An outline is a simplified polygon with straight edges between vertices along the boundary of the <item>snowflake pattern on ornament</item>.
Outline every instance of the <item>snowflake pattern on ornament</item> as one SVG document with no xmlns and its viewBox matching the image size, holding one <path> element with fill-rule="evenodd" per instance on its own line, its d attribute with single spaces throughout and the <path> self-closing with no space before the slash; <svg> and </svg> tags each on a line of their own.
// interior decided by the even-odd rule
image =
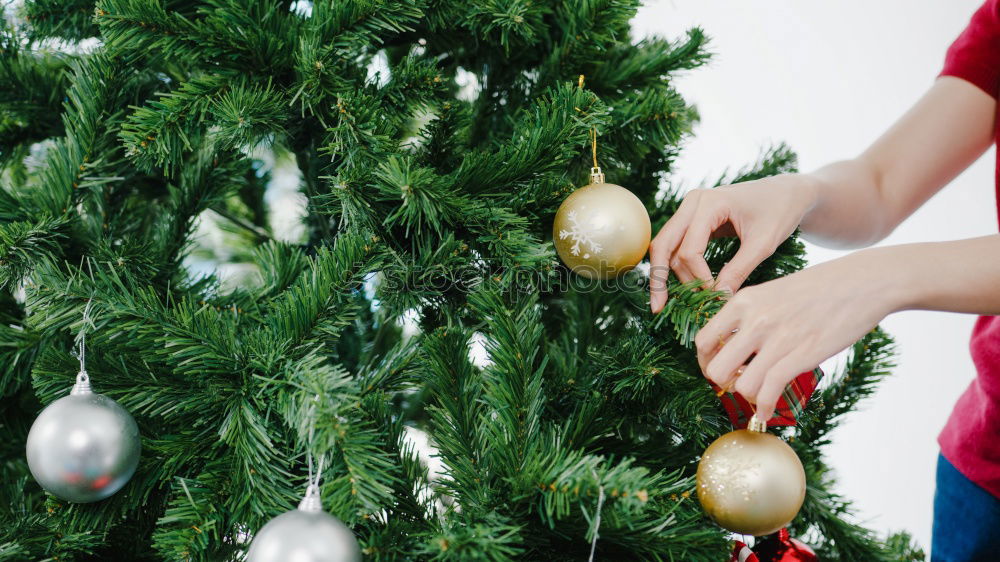
<svg viewBox="0 0 1000 562">
<path fill-rule="evenodd" d="M 560 230 L 559 235 L 560 239 L 564 240 L 568 238 L 572 239 L 574 243 L 571 249 L 572 255 L 576 256 L 580 255 L 581 248 L 581 244 L 586 245 L 590 247 L 590 251 L 596 254 L 601 252 L 602 246 L 593 239 L 594 234 L 594 230 L 600 230 L 604 227 L 589 228 L 577 220 L 576 211 L 568 211 L 567 218 L 571 225 L 571 230 L 568 231 L 564 229 Z M 591 253 L 584 253 L 583 259 L 590 259 Z"/>
</svg>

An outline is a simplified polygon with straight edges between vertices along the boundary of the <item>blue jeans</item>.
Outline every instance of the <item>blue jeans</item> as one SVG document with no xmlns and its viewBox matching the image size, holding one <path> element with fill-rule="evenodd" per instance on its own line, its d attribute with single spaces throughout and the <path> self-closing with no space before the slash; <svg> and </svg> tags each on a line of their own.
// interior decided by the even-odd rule
<svg viewBox="0 0 1000 562">
<path fill-rule="evenodd" d="M 931 561 L 936 562 L 1000 561 L 1000 500 L 965 477 L 944 456 L 939 456 L 937 466 Z"/>
</svg>

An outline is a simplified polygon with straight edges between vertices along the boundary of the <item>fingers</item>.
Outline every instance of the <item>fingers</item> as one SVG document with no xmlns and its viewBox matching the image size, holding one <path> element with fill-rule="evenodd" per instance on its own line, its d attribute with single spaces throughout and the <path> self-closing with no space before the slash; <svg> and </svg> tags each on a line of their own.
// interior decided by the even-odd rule
<svg viewBox="0 0 1000 562">
<path fill-rule="evenodd" d="M 695 337 L 695 343 L 699 364 L 703 372 L 720 349 L 720 341 L 724 342 L 738 333 L 739 325 L 739 317 L 724 306 L 706 325 L 699 330 Z"/>
<path fill-rule="evenodd" d="M 752 335 L 741 332 L 737 332 L 718 350 L 714 357 L 704 368 L 705 375 L 719 386 L 725 388 L 736 376 L 737 370 L 746 364 L 750 358 L 756 351 L 757 342 Z M 745 368 L 743 374 L 747 374 Z"/>
<path fill-rule="evenodd" d="M 772 251 L 762 244 L 749 242 L 741 242 L 740 248 L 735 255 L 722 269 L 717 277 L 716 286 L 718 290 L 727 290 L 732 293 L 738 290 L 757 266 L 767 258 Z"/>
<path fill-rule="evenodd" d="M 779 399 L 787 386 L 799 373 L 803 372 L 809 368 L 804 366 L 805 362 L 798 352 L 783 356 L 777 353 L 762 350 L 759 354 L 752 359 L 736 382 L 735 391 L 752 403 L 756 404 L 756 416 L 765 421 L 771 419 Z"/>
<path fill-rule="evenodd" d="M 803 362 L 797 355 L 793 354 L 786 357 L 775 363 L 768 373 L 766 378 L 762 383 L 756 395 L 757 415 L 764 420 L 769 420 L 772 416 L 778 401 L 788 384 L 800 373 L 810 369 L 802 366 Z"/>
<path fill-rule="evenodd" d="M 668 298 L 667 287 L 667 282 L 671 266 L 670 261 L 671 257 L 682 240 L 697 206 L 698 192 L 691 192 L 682 202 L 676 213 L 670 218 L 650 244 L 650 306 L 653 313 L 661 311 Z"/>
<path fill-rule="evenodd" d="M 704 253 L 715 230 L 728 221 L 728 213 L 717 198 L 709 198 L 710 190 L 696 189 L 686 195 L 681 205 L 650 245 L 650 306 L 653 313 L 660 312 L 667 301 L 667 278 L 671 270 L 683 284 L 699 278 L 707 284 L 712 282 L 712 273 L 704 257 Z"/>
<path fill-rule="evenodd" d="M 751 402 L 755 402 L 759 391 L 766 377 L 769 377 L 773 367 L 776 362 L 781 359 L 781 355 L 775 352 L 773 348 L 763 347 L 758 353 L 749 363 L 735 385 L 735 391 Z"/>
<path fill-rule="evenodd" d="M 704 256 L 711 234 L 718 225 L 717 216 L 696 217 L 689 226 L 679 247 L 674 256 L 674 261 L 677 265 L 678 279 L 685 283 L 696 279 L 702 280 L 706 286 L 710 285 L 713 279 L 711 271 Z"/>
</svg>

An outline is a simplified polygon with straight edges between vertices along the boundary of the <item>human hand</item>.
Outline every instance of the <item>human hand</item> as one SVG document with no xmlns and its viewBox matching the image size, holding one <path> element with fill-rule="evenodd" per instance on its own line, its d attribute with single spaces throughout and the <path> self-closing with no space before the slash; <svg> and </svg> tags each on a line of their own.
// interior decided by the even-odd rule
<svg viewBox="0 0 1000 562">
<path fill-rule="evenodd" d="M 698 333 L 695 339 L 699 363 L 706 377 L 722 388 L 730 388 L 735 378 L 735 391 L 757 406 L 757 416 L 765 420 L 771 418 L 777 401 L 787 384 L 799 374 L 810 370 L 850 345 L 869 331 L 885 316 L 903 306 L 895 281 L 892 260 L 886 260 L 881 249 L 860 252 L 812 267 L 782 278 L 740 290 L 722 308 Z"/>
<path fill-rule="evenodd" d="M 712 285 L 712 275 L 704 255 L 710 239 L 725 236 L 740 237 L 740 248 L 730 262 L 723 267 L 714 283 L 716 289 L 735 292 L 758 265 L 772 253 L 793 232 L 816 199 L 816 187 L 810 177 L 802 174 L 787 174 L 750 182 L 710 189 L 697 189 L 687 193 L 681 205 L 652 241 L 650 247 L 650 305 L 653 313 L 661 311 L 667 300 L 667 279 L 671 269 L 683 284 L 698 278 Z"/>
</svg>

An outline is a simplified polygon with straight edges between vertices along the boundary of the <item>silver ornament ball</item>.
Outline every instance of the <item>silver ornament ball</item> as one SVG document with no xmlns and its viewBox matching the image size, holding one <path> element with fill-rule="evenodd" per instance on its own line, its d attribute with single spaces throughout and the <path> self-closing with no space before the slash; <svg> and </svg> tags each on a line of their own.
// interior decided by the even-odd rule
<svg viewBox="0 0 1000 562">
<path fill-rule="evenodd" d="M 81 373 L 71 394 L 52 403 L 43 410 L 33 424 L 28 435 L 26 449 L 28 465 L 35 480 L 48 492 L 69 502 L 84 503 L 98 501 L 111 496 L 126 484 L 137 468 L 141 445 L 137 426 L 133 418 L 121 405 L 104 395 L 92 393 L 86 373 Z"/>
<path fill-rule="evenodd" d="M 351 530 L 336 518 L 321 510 L 317 490 L 311 489 L 298 508 L 280 515 L 269 521 L 254 537 L 247 556 L 247 562 L 360 562 L 362 558 L 359 546 Z"/>
</svg>

